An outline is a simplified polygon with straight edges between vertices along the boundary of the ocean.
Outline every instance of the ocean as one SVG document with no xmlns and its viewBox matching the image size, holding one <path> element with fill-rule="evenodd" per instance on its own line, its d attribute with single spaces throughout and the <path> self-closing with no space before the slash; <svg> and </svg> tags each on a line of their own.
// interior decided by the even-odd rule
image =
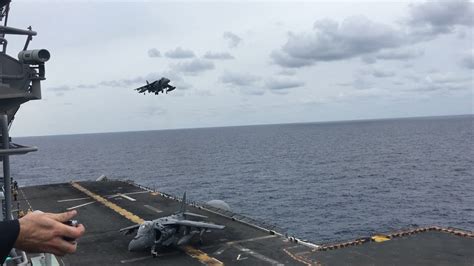
<svg viewBox="0 0 474 266">
<path fill-rule="evenodd" d="M 94 180 L 102 174 L 115 179 L 128 179 L 170 194 L 179 195 L 186 191 L 190 200 L 204 202 L 214 199 L 221 199 L 228 203 L 234 212 L 274 224 L 287 233 L 315 243 L 323 243 L 356 238 L 409 227 L 431 225 L 450 226 L 470 230 L 474 230 L 474 116 L 420 118 L 251 126 L 114 133 L 15 138 L 13 142 L 38 146 L 40 151 L 26 155 L 11 157 L 11 172 L 21 186 L 66 182 L 73 180 Z"/>
</svg>

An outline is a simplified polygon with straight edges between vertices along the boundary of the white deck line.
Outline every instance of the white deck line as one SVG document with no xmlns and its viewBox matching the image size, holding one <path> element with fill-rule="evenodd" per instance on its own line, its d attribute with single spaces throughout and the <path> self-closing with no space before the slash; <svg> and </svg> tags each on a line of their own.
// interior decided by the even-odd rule
<svg viewBox="0 0 474 266">
<path fill-rule="evenodd" d="M 85 206 L 89 205 L 96 202 L 97 201 L 91 201 L 93 202 L 89 202 L 75 206 L 68 208 L 67 209 L 67 210 L 71 210 L 79 208 Z"/>
</svg>

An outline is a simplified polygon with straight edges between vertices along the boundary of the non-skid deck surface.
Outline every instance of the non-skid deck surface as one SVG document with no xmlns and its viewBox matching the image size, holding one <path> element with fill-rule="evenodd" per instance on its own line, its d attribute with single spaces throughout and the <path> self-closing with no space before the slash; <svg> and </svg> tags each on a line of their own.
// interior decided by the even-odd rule
<svg viewBox="0 0 474 266">
<path fill-rule="evenodd" d="M 380 243 L 366 239 L 362 244 L 357 241 L 334 245 L 323 245 L 319 248 L 309 247 L 270 232 L 197 207 L 189 206 L 189 211 L 209 216 L 209 221 L 227 226 L 224 230 L 217 230 L 204 234 L 202 244 L 195 243 L 185 248 L 178 249 L 172 248 L 162 250 L 157 258 L 152 258 L 149 252 L 128 253 L 127 246 L 133 235 L 125 236 L 119 233 L 119 229 L 128 226 L 141 219 L 150 220 L 169 215 L 177 211 L 180 204 L 177 200 L 140 188 L 133 184 L 120 181 L 107 181 L 105 182 L 86 182 L 58 184 L 21 188 L 19 198 L 20 207 L 52 212 L 59 212 L 76 206 L 79 213 L 77 219 L 86 226 L 87 233 L 79 240 L 77 253 L 60 258 L 61 263 L 68 265 L 147 265 L 155 264 L 172 265 L 314 265 L 474 265 L 474 239 L 471 232 L 462 236 L 440 230 L 422 230 L 416 233 L 402 234 Z"/>
<path fill-rule="evenodd" d="M 72 207 L 83 205 L 77 208 L 78 214 L 77 218 L 86 228 L 86 233 L 78 242 L 78 249 L 76 253 L 62 258 L 62 262 L 67 265 L 149 265 L 153 264 L 168 265 L 202 265 L 222 262 L 227 265 L 305 265 L 299 259 L 285 250 L 297 246 L 309 251 L 310 249 L 290 241 L 283 237 L 233 220 L 192 206 L 187 207 L 189 211 L 209 216 L 208 221 L 226 226 L 224 230 L 214 230 L 203 235 L 203 244 L 193 243 L 190 251 L 171 248 L 162 251 L 157 258 L 152 258 L 149 252 L 131 252 L 127 250 L 128 244 L 134 235 L 125 236 L 119 233 L 119 229 L 135 224 L 112 208 L 118 207 L 145 220 L 151 220 L 174 213 L 178 210 L 180 202 L 146 190 L 125 182 L 115 181 L 105 182 L 81 182 L 77 184 L 108 202 L 108 206 L 79 190 L 71 184 L 58 184 L 21 188 L 19 201 L 24 208 L 30 205 L 32 209 L 48 212 L 60 212 Z M 193 250 L 200 252 L 194 257 L 192 256 Z M 126 196 L 117 196 L 119 193 Z"/>
</svg>

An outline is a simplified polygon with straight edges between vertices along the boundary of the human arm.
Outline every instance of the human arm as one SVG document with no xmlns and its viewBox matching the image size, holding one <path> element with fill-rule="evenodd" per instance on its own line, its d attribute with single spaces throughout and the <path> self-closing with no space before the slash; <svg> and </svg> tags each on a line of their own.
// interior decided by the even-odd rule
<svg viewBox="0 0 474 266">
<path fill-rule="evenodd" d="M 0 222 L 0 265 L 2 265 L 4 261 L 13 247 L 19 233 L 20 229 L 19 221 L 17 220 L 13 220 L 11 221 L 4 221 Z"/>
<path fill-rule="evenodd" d="M 41 252 L 52 253 L 56 255 L 62 256 L 68 253 L 75 253 L 78 243 L 66 241 L 64 237 L 76 239 L 82 236 L 85 230 L 84 226 L 73 227 L 63 224 L 67 221 L 74 217 L 78 213 L 75 211 L 71 211 L 57 214 L 51 213 L 45 213 L 38 211 L 29 213 L 20 219 L 19 220 L 20 231 L 16 240 L 14 247 L 27 252 Z"/>
</svg>

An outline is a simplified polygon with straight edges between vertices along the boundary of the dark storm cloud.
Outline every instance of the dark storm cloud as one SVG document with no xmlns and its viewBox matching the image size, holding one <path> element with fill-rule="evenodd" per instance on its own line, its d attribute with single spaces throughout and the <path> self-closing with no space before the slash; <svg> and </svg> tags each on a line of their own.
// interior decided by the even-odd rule
<svg viewBox="0 0 474 266">
<path fill-rule="evenodd" d="M 228 43 L 228 45 L 230 48 L 234 48 L 238 46 L 242 40 L 239 36 L 231 32 L 225 32 L 223 33 L 223 37 Z"/>
<path fill-rule="evenodd" d="M 214 52 L 208 51 L 204 56 L 204 58 L 208 59 L 225 60 L 234 59 L 234 58 L 231 54 L 227 52 L 223 52 L 219 53 L 220 52 Z"/>
<path fill-rule="evenodd" d="M 408 21 L 408 23 L 418 34 L 433 35 L 453 32 L 456 26 L 465 26 L 469 27 L 474 25 L 474 4 L 466 0 L 451 0 L 449 1 L 441 0 L 431 1 L 424 3 L 411 5 L 410 14 Z"/>
<path fill-rule="evenodd" d="M 460 65 L 461 66 L 468 69 L 474 69 L 474 51 L 470 51 L 469 53 L 468 51 L 460 61 L 459 63 Z"/>
<path fill-rule="evenodd" d="M 187 74 L 195 74 L 209 70 L 211 70 L 215 68 L 215 64 L 211 61 L 200 59 L 194 59 L 192 60 L 187 62 L 183 62 L 176 64 L 174 64 L 171 66 L 173 70 Z"/>
<path fill-rule="evenodd" d="M 308 33 L 290 33 L 287 41 L 280 51 L 273 52 L 271 56 L 274 62 L 284 67 L 299 67 L 311 65 L 320 61 L 332 61 L 351 58 L 362 55 L 377 52 L 383 49 L 398 47 L 405 43 L 403 34 L 387 25 L 376 23 L 362 16 L 346 18 L 342 23 L 327 19 L 316 21 L 312 31 Z"/>
<path fill-rule="evenodd" d="M 181 59 L 194 58 L 195 56 L 194 52 L 193 51 L 184 49 L 180 47 L 178 47 L 173 50 L 168 50 L 170 51 L 165 52 L 165 56 L 169 58 L 176 59 Z"/>
<path fill-rule="evenodd" d="M 148 50 L 148 56 L 152 58 L 162 57 L 161 56 L 161 54 L 158 49 L 154 48 L 152 48 Z"/>
<path fill-rule="evenodd" d="M 270 90 L 273 91 L 287 90 L 304 86 L 305 84 L 304 82 L 292 79 L 285 78 L 281 78 L 277 79 L 273 78 L 268 80 L 265 83 L 265 87 Z"/>
</svg>

